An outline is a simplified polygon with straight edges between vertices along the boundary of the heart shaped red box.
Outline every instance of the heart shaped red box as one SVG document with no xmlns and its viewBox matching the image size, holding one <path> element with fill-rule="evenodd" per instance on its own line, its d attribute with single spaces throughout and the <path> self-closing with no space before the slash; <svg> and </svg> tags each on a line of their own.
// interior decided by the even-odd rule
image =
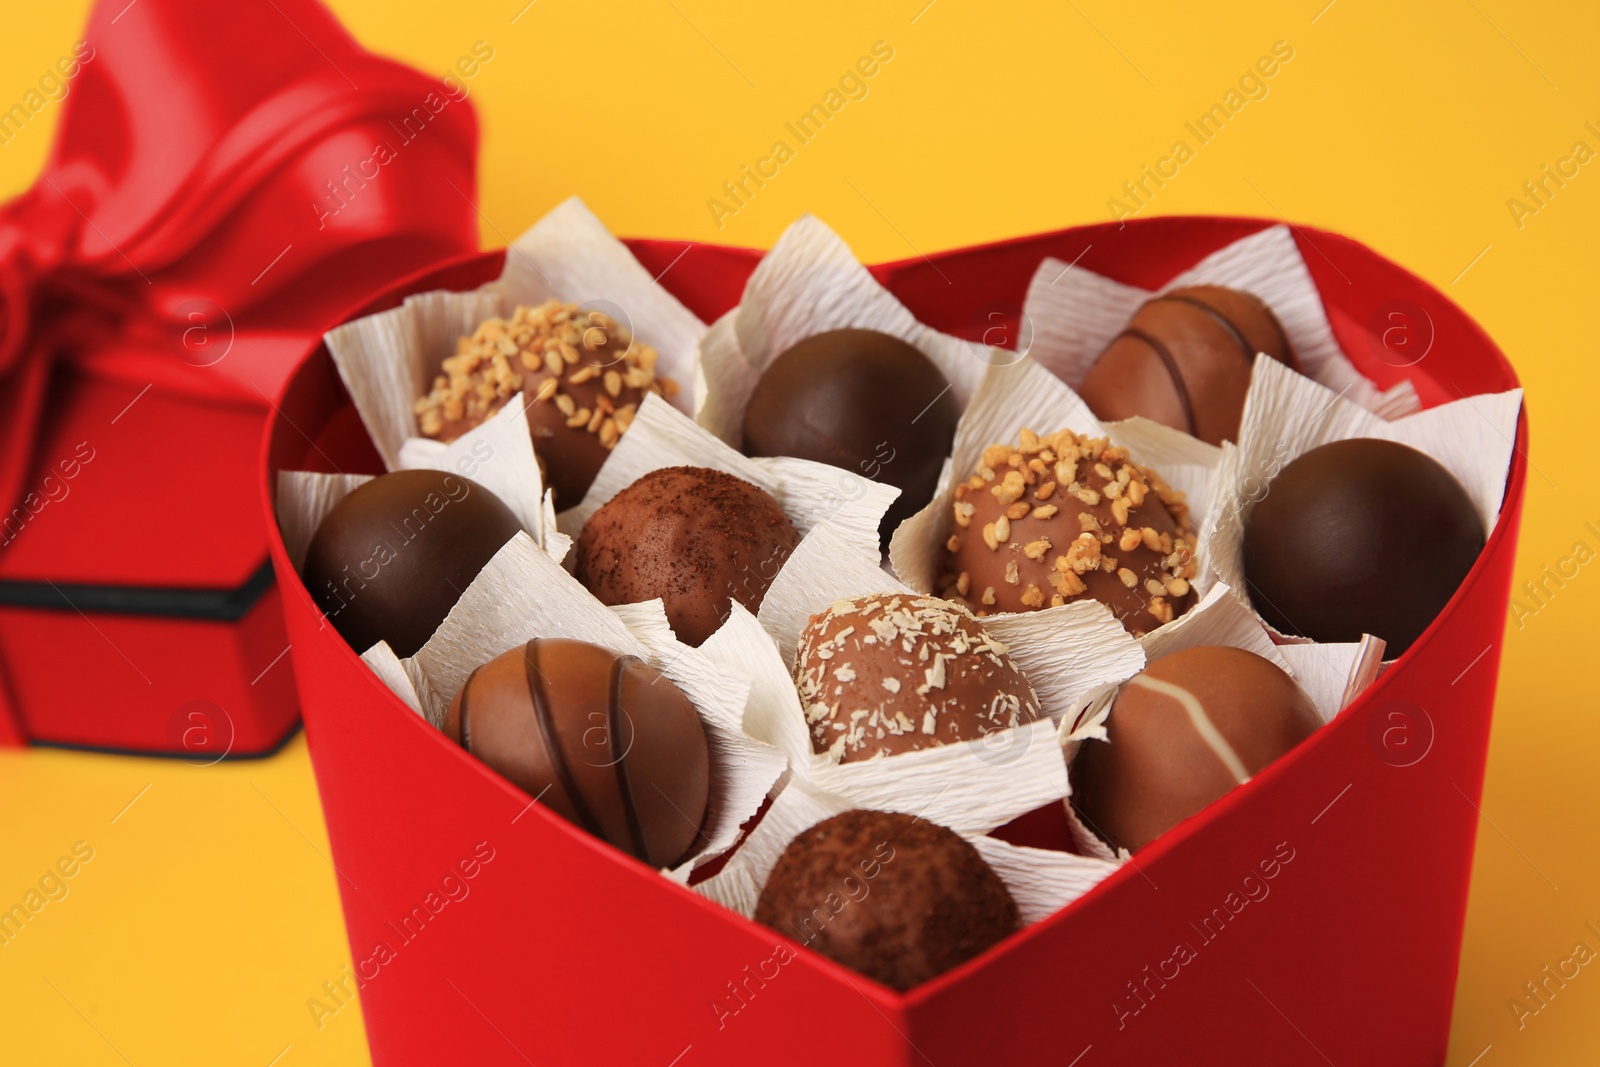
<svg viewBox="0 0 1600 1067">
<path fill-rule="evenodd" d="M 1078 901 L 943 977 L 901 996 L 804 949 L 777 953 L 782 937 L 697 896 L 566 823 L 454 746 L 392 695 L 324 621 L 291 567 L 271 517 L 278 470 L 382 470 L 324 347 L 316 349 L 289 382 L 265 435 L 263 495 L 306 726 L 356 968 L 328 1009 L 359 993 L 375 1064 L 817 1065 L 1211 1063 L 1441 1063 L 1445 1056 L 1494 694 L 1527 461 L 1524 415 L 1499 520 L 1472 572 L 1432 627 L 1368 690 L 1309 742 L 1148 848 Z M 879 266 L 872 272 L 929 326 L 993 344 L 1014 331 L 1029 278 L 1046 255 L 1151 289 L 1214 250 L 1270 224 L 1262 220 L 1176 217 L 1083 227 Z M 1294 230 L 1344 352 L 1380 387 L 1409 376 L 1426 406 L 1518 385 L 1509 363 L 1483 331 L 1433 287 L 1353 241 L 1321 230 Z M 706 322 L 735 306 L 759 252 L 665 241 L 629 241 L 637 257 Z M 392 307 L 415 291 L 470 288 L 499 275 L 503 252 L 454 261 L 390 289 L 356 314 Z M 1399 302 L 1432 323 L 1429 357 L 1403 369 L 1380 346 L 1385 310 Z"/>
</svg>

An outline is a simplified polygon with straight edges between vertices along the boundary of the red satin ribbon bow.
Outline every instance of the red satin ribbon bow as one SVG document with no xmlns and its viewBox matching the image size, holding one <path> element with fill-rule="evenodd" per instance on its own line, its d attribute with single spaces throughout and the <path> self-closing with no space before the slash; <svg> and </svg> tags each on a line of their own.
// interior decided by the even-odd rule
<svg viewBox="0 0 1600 1067">
<path fill-rule="evenodd" d="M 73 71 L 60 103 L 34 92 L 8 114 L 0 101 L 0 151 L 21 138 L 44 136 L 35 111 L 61 107 L 60 126 L 45 170 L 29 192 L 0 208 L 0 514 L 25 493 L 35 438 L 46 413 L 52 366 L 63 359 L 95 373 L 222 403 L 264 404 L 330 317 L 401 274 L 477 246 L 473 195 L 476 124 L 461 81 L 446 83 L 366 52 L 313 0 L 216 5 L 164 0 L 109 0 L 96 6 L 83 45 L 44 75 Z"/>
</svg>

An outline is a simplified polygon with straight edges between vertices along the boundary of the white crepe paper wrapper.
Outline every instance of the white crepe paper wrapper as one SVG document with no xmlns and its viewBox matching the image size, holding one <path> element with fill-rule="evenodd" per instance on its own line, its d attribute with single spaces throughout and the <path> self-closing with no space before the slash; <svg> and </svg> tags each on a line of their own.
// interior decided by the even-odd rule
<svg viewBox="0 0 1600 1067">
<path fill-rule="evenodd" d="M 403 448 L 408 460 L 400 469 L 430 469 L 459 475 L 485 488 L 509 507 L 524 530 L 557 562 L 566 557 L 572 540 L 557 529 L 551 496 L 543 493 L 525 414 L 521 405 L 509 405 L 472 432 L 449 444 L 423 439 L 408 440 Z M 371 479 L 370 475 L 282 471 L 278 472 L 276 512 L 288 552 L 297 569 L 303 565 L 305 552 L 320 523 L 337 503 L 357 487 Z"/>
<path fill-rule="evenodd" d="M 1065 765 L 1055 739 L 1054 714 L 1074 706 L 1086 694 L 1141 666 L 1143 654 L 1119 624 L 1099 605 L 1075 605 L 1028 631 L 998 631 L 1051 717 L 986 735 L 976 740 L 857 762 L 839 763 L 832 756 L 815 753 L 791 670 L 798 637 L 810 618 L 839 600 L 873 594 L 918 596 L 879 569 L 875 555 L 852 548 L 832 527 L 823 525 L 804 538 L 767 592 L 757 621 L 738 609 L 703 648 L 754 680 L 746 721 L 747 732 L 784 750 L 795 778 L 860 807 L 917 814 L 959 832 L 981 834 L 1066 795 Z"/>
<path fill-rule="evenodd" d="M 1222 450 L 1144 419 L 1133 419 L 1102 425 L 1075 392 L 1031 358 L 990 368 L 983 383 L 958 425 L 952 455 L 930 504 L 903 522 L 894 533 L 889 554 L 895 573 L 917 591 L 936 592 L 952 522 L 955 487 L 973 474 L 987 446 L 1016 443 L 1023 427 L 1045 436 L 1066 428 L 1090 437 L 1104 437 L 1127 449 L 1131 458 L 1159 474 L 1172 488 L 1184 493 L 1190 508 L 1190 520 L 1197 532 L 1211 507 Z M 1206 570 L 1203 540 L 1198 555 L 1198 581 L 1203 582 Z"/>
<path fill-rule="evenodd" d="M 423 716 L 437 726 L 472 671 L 486 661 L 533 638 L 568 638 L 586 641 L 649 662 L 691 699 L 703 722 L 710 748 L 711 790 L 702 837 L 704 844 L 670 876 L 683 882 L 694 867 L 728 849 L 738 838 L 741 824 L 754 815 L 786 768 L 780 751 L 747 735 L 742 726 L 750 681 L 673 638 L 659 605 L 631 605 L 625 610 L 639 630 L 631 629 L 622 615 L 599 604 L 581 585 L 525 535 L 516 536 L 502 548 L 468 588 L 439 629 L 411 660 L 402 662 L 409 676 L 420 676 Z"/>
<path fill-rule="evenodd" d="M 417 679 L 413 678 L 413 670 L 408 670 L 406 662 L 396 655 L 387 641 L 380 641 L 361 655 L 363 661 L 395 695 L 413 711 L 426 720 L 430 717 L 424 710 L 424 701 L 418 690 Z M 440 725 L 430 721 L 430 725 Z"/>
<path fill-rule="evenodd" d="M 1255 503 L 1267 493 L 1272 477 L 1304 453 L 1330 442 L 1355 438 L 1378 438 L 1407 445 L 1429 455 L 1459 480 L 1477 510 L 1486 536 L 1495 528 L 1504 495 L 1522 401 L 1521 389 L 1464 398 L 1389 422 L 1336 393 L 1264 356 L 1258 355 L 1245 405 L 1238 446 L 1225 446 L 1217 477 L 1217 500 L 1200 534 L 1214 578 L 1230 587 L 1243 604 L 1250 607 L 1242 557 L 1243 528 Z M 1281 643 L 1306 643 L 1310 639 L 1271 631 Z"/>
<path fill-rule="evenodd" d="M 796 778 L 789 781 L 738 851 L 716 875 L 693 887 L 695 891 L 746 917 L 753 917 L 760 893 L 782 853 L 798 835 L 815 824 L 859 805 Z M 1020 846 L 980 834 L 962 834 L 1001 878 L 1018 907 L 1024 926 L 1038 922 L 1080 897 L 1119 865 L 1102 858 Z M 784 930 L 787 934 L 798 937 L 798 931 Z"/>
<path fill-rule="evenodd" d="M 1157 294 L 1188 286 L 1217 285 L 1252 293 L 1269 306 L 1283 327 L 1303 373 L 1385 419 L 1395 419 L 1419 410 L 1421 404 L 1409 380 L 1382 392 L 1362 375 L 1339 348 L 1319 294 L 1289 228 L 1279 225 L 1258 232 L 1216 251 L 1154 292 L 1125 284 L 1053 258 L 1044 259 L 1032 279 L 1023 310 L 1034 331 L 1029 354 L 1076 389 L 1107 345 L 1124 329 L 1141 304 Z"/>
<path fill-rule="evenodd" d="M 705 326 L 661 285 L 577 198 L 557 206 L 509 247 L 501 277 L 471 292 L 433 291 L 408 297 L 400 307 L 351 321 L 324 334 L 330 353 L 387 470 L 415 467 L 454 469 L 461 456 L 479 456 L 484 440 L 493 443 L 479 475 L 469 475 L 505 498 L 537 543 L 545 544 L 549 506 L 535 465 L 530 477 L 525 465 L 532 460 L 531 438 L 524 455 L 510 443 L 511 429 L 492 419 L 447 445 L 421 437 L 412 405 L 429 391 L 444 359 L 455 352 L 458 338 L 472 334 L 486 318 L 510 316 L 518 305 L 539 305 L 552 297 L 605 311 L 658 353 L 657 374 L 680 384 L 679 405 L 692 411 L 697 370 L 695 348 Z M 519 403 L 510 403 L 500 412 L 508 422 L 520 419 L 527 437 L 526 418 Z"/>
<path fill-rule="evenodd" d="M 559 515 L 560 529 L 575 538 L 589 518 L 616 494 L 655 469 L 684 465 L 715 469 L 747 481 L 772 494 L 802 536 L 824 523 L 836 529 L 855 553 L 868 553 L 877 559 L 878 529 L 883 516 L 899 492 L 893 487 L 832 466 L 794 458 L 750 459 L 716 438 L 658 396 L 651 395 L 640 407 L 634 422 L 603 465 L 582 502 Z"/>
<path fill-rule="evenodd" d="M 308 547 L 322 521 L 341 500 L 360 485 L 370 480 L 372 476 L 363 474 L 331 474 L 311 472 L 280 471 L 277 477 L 275 509 L 280 531 L 288 556 L 298 572 L 302 567 Z"/>
<path fill-rule="evenodd" d="M 707 387 L 696 408 L 696 420 L 721 439 L 740 446 L 744 412 L 757 381 L 773 360 L 806 337 L 841 328 L 869 329 L 897 337 L 924 353 L 949 381 L 951 395 L 963 409 L 976 390 L 989 363 L 1014 359 L 1014 354 L 1000 354 L 988 346 L 946 335 L 921 324 L 856 258 L 846 243 L 819 219 L 806 214 L 787 229 L 750 275 L 740 305 L 715 322 L 700 341 L 701 367 Z"/>
<path fill-rule="evenodd" d="M 1326 724 L 1376 676 L 1374 654 L 1381 659 L 1382 642 L 1334 643 L 1300 646 L 1277 646 L 1254 612 L 1244 605 L 1226 585 L 1217 584 L 1185 615 L 1140 639 L 1148 662 L 1187 649 L 1204 646 L 1230 646 L 1248 651 L 1267 659 L 1290 674 L 1311 699 L 1321 720 Z M 1059 736 L 1069 767 L 1083 743 L 1106 741 L 1106 723 L 1113 701 L 1132 674 L 1096 695 L 1076 716 L 1062 720 Z M 1107 859 L 1116 858 L 1111 849 L 1084 825 L 1070 802 L 1065 808 L 1075 843 L 1080 851 Z"/>
</svg>

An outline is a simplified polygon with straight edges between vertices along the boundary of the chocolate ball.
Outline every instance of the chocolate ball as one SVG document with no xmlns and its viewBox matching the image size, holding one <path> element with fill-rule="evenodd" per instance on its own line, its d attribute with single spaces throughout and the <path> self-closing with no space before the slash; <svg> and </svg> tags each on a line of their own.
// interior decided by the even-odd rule
<svg viewBox="0 0 1600 1067">
<path fill-rule="evenodd" d="M 1141 415 L 1214 444 L 1236 439 L 1256 354 L 1262 352 L 1292 368 L 1297 365 L 1285 331 L 1268 306 L 1253 294 L 1218 286 L 1179 288 L 1152 298 L 1140 307 L 1124 330 L 1109 343 L 1085 378 L 1078 392 L 1096 416 L 1108 422 Z"/>
<path fill-rule="evenodd" d="M 969 842 L 948 829 L 910 815 L 853 809 L 817 824 L 796 837 L 780 857 L 760 895 L 754 919 L 825 956 L 894 989 L 906 991 L 977 956 L 1020 928 L 1019 911 L 1004 883 Z"/>
<path fill-rule="evenodd" d="M 644 661 L 575 639 L 534 639 L 487 662 L 474 671 L 448 709 L 442 731 L 499 774 L 572 823 L 653 867 L 669 867 L 682 859 L 697 840 L 707 809 L 709 790 L 709 748 L 702 723 L 688 697 Z"/>
<path fill-rule="evenodd" d="M 969 604 L 979 615 L 1034 610 L 1090 597 L 1105 604 L 1129 632 L 1138 637 L 1186 612 L 1197 600 L 1190 584 L 1196 574 L 1196 537 L 1182 493 L 1173 491 L 1157 473 L 1132 462 L 1121 448 L 1065 430 L 1044 438 L 1023 429 L 1017 446 L 999 444 L 986 448 L 974 474 L 955 488 L 954 527 L 947 543 L 947 568 L 942 580 L 944 595 Z"/>
<path fill-rule="evenodd" d="M 1486 542 L 1477 508 L 1455 477 L 1430 457 L 1405 445 L 1377 439 L 1348 439 L 1313 448 L 1280 471 L 1244 522 L 1243 562 L 1251 603 L 1267 622 L 1280 631 L 1324 642 L 1352 642 L 1369 633 L 1385 640 L 1390 659 L 1403 653 L 1439 614 L 1472 567 Z"/>
<path fill-rule="evenodd" d="M 546 487 L 554 489 L 557 509 L 578 505 L 621 434 L 627 430 L 646 396 L 653 391 L 669 398 L 679 391 L 675 382 L 655 376 L 656 350 L 638 343 L 626 328 L 605 314 L 552 299 L 537 307 L 518 306 L 510 319 L 489 318 L 471 336 L 459 339 L 456 354 L 444 360 L 428 394 L 415 404 L 421 433 L 447 443 L 486 421 L 514 398 L 525 404 L 533 443 Z"/>
<path fill-rule="evenodd" d="M 932 597 L 886 593 L 841 600 L 811 618 L 800 636 L 795 657 L 795 678 L 815 750 L 846 763 L 964 741 L 1033 721 L 1041 715 L 1036 695 L 1005 647 L 962 605 Z"/>
<path fill-rule="evenodd" d="M 1120 690 L 1107 719 L 1108 739 L 1084 741 L 1071 767 L 1072 803 L 1087 826 L 1113 847 L 1136 851 L 1256 774 L 1315 731 L 1322 722 L 1313 703 L 1292 678 L 1272 662 L 1246 650 L 1224 646 L 1200 646 L 1156 658 Z"/>
<path fill-rule="evenodd" d="M 727 620 L 733 599 L 755 613 L 769 585 L 800 540 L 800 535 L 771 494 L 747 482 L 717 470 L 684 466 L 657 469 L 634 482 L 594 513 L 583 528 L 577 544 L 576 577 L 606 605 L 636 603 L 660 597 L 678 639 L 697 647 Z"/>
<path fill-rule="evenodd" d="M 950 453 L 959 413 L 949 382 L 929 358 L 905 341 L 876 331 L 849 328 L 826 331 L 802 340 L 777 357 L 761 376 L 747 404 L 743 427 L 744 450 L 751 456 L 790 456 L 831 464 L 902 490 L 880 525 L 881 543 L 886 546 L 895 528 L 931 500 L 945 459 Z"/>
<path fill-rule="evenodd" d="M 522 528 L 515 514 L 493 493 L 461 475 L 431 470 L 404 470 L 381 475 L 354 489 L 327 514 L 310 542 L 301 574 L 308 590 L 340 635 L 359 653 L 385 639 L 400 658 L 414 655 L 428 640 L 484 566 Z"/>
</svg>

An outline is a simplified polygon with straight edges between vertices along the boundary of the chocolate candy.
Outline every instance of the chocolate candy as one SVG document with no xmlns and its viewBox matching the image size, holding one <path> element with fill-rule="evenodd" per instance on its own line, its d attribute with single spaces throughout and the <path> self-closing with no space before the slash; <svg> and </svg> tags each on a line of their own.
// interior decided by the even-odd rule
<svg viewBox="0 0 1600 1067">
<path fill-rule="evenodd" d="M 986 951 L 1020 928 L 1018 909 L 1004 883 L 966 840 L 948 829 L 910 815 L 854 809 L 819 823 L 795 837 L 777 862 L 758 900 L 755 920 L 800 942 L 821 954 L 896 990 L 906 991 Z"/>
<path fill-rule="evenodd" d="M 445 359 L 429 393 L 414 405 L 422 434 L 448 443 L 488 419 L 517 396 L 525 404 L 534 446 L 547 487 L 553 488 L 558 510 L 579 504 L 603 462 L 632 421 L 645 397 L 653 391 L 669 398 L 679 391 L 675 382 L 655 376 L 656 350 L 636 342 L 627 329 L 603 313 L 552 299 L 537 307 L 518 306 L 510 319 L 489 318 L 469 337 L 460 338 L 455 355 Z"/>
<path fill-rule="evenodd" d="M 1130 461 L 1126 452 L 1103 439 L 1083 438 L 1066 429 L 1043 439 L 1024 428 L 1017 446 L 999 444 L 986 448 L 974 474 L 955 488 L 954 527 L 947 543 L 947 569 L 942 581 L 944 596 L 968 603 L 979 615 L 1032 610 L 1091 597 L 1105 604 L 1130 633 L 1138 637 L 1186 612 L 1196 600 L 1190 584 L 1196 573 L 1196 540 L 1182 493 L 1174 491 L 1154 472 Z"/>
<path fill-rule="evenodd" d="M 881 523 L 880 536 L 885 547 L 898 524 L 925 506 L 934 493 L 942 466 L 951 449 L 959 412 L 948 381 L 930 359 L 908 343 L 886 334 L 864 329 L 838 329 L 807 337 L 781 354 L 764 372 L 747 404 L 743 428 L 744 451 L 753 456 L 790 456 L 831 464 L 902 490 Z"/>
<path fill-rule="evenodd" d="M 1439 614 L 1472 567 L 1486 541 L 1477 508 L 1454 476 L 1430 457 L 1404 445 L 1378 439 L 1348 439 L 1317 447 L 1291 462 L 1269 484 L 1268 493 L 1246 517 L 1242 559 L 1252 605 L 1278 631 L 1326 642 L 1351 642 L 1368 633 L 1386 640 L 1389 658 L 1403 653 Z"/>
<path fill-rule="evenodd" d="M 442 730 L 455 742 L 537 800 L 577 826 L 654 867 L 668 867 L 681 860 L 697 840 L 707 807 L 709 791 L 709 749 L 703 726 L 690 700 L 659 672 L 635 657 L 617 655 L 596 645 L 569 639 L 536 639 L 490 660 L 473 672 L 447 712 Z"/>
<path fill-rule="evenodd" d="M 827 611 L 814 615 L 800 635 L 795 662 L 796 682 L 816 752 L 849 762 L 971 740 L 1038 719 L 1041 711 L 1035 694 L 1007 651 L 962 605 L 927 596 L 878 594 L 835 602 Z"/>
<path fill-rule="evenodd" d="M 359 486 L 329 511 L 310 542 L 302 572 L 307 589 L 339 633 L 359 653 L 385 639 L 399 657 L 410 657 L 429 639 L 485 564 L 522 528 L 517 518 L 500 499 L 473 481 L 455 474 L 429 470 L 407 470 L 381 475 Z"/>
<path fill-rule="evenodd" d="M 770 583 L 800 540 L 799 534 L 774 498 L 762 489 L 720 471 L 692 466 L 656 469 L 628 486 L 591 516 L 581 532 L 577 547 L 576 577 L 606 605 L 636 603 L 660 597 L 678 639 L 697 647 L 726 621 L 734 599 L 753 612 L 757 611 Z"/>
<path fill-rule="evenodd" d="M 1117 694 L 1107 721 L 1108 740 L 1086 740 L 1071 767 L 1072 803 L 1085 824 L 1113 847 L 1136 851 L 1250 778 L 1315 731 L 1322 721 L 1308 695 L 1277 665 L 1249 651 L 1227 646 L 1200 646 L 1156 658 Z"/>
<path fill-rule="evenodd" d="M 1097 417 L 1110 421 L 1141 415 L 1214 444 L 1237 438 L 1256 353 L 1262 352 L 1291 367 L 1297 367 L 1287 336 L 1269 307 L 1252 294 L 1217 286 L 1198 286 L 1171 290 L 1144 303 L 1121 333 L 1103 350 L 1078 391 Z"/>
</svg>

